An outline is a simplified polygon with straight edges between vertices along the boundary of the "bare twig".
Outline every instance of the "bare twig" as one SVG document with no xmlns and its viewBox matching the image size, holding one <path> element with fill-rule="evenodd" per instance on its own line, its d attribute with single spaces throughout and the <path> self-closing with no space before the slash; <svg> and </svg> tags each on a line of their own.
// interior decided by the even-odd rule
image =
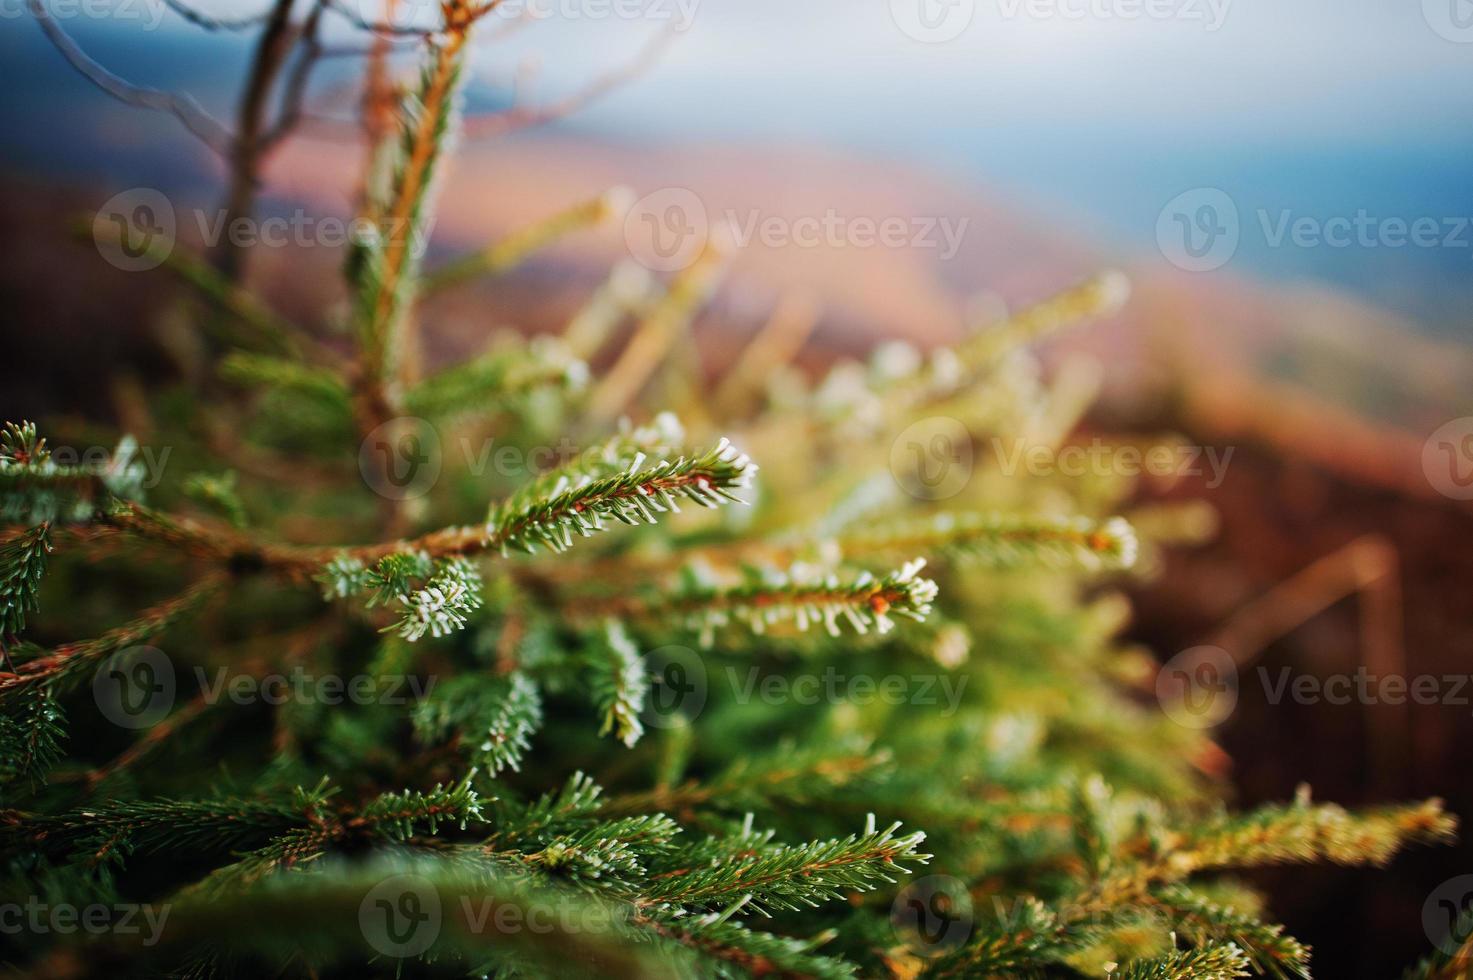
<svg viewBox="0 0 1473 980">
<path fill-rule="evenodd" d="M 247 84 L 237 111 L 237 134 L 230 152 L 231 174 L 224 210 L 226 228 L 253 213 L 258 185 L 259 171 L 267 146 L 265 142 L 267 105 L 277 75 L 296 43 L 298 34 L 291 21 L 292 0 L 276 0 L 255 50 Z M 242 272 L 243 246 L 234 236 L 226 235 L 215 254 L 215 265 L 231 281 L 237 280 Z"/>
<path fill-rule="evenodd" d="M 494 137 L 567 117 L 648 71 L 659 59 L 679 31 L 672 25 L 654 35 L 631 61 L 598 77 L 583 88 L 558 101 L 540 106 L 515 105 L 498 113 L 465 118 L 464 136 L 469 139 Z"/>
<path fill-rule="evenodd" d="M 190 23 L 209 31 L 239 32 L 258 26 L 266 21 L 270 14 L 269 10 L 245 17 L 233 19 L 217 18 L 199 12 L 180 0 L 164 0 L 165 4 L 178 15 Z"/>
<path fill-rule="evenodd" d="M 341 0 L 327 0 L 327 7 L 341 16 L 356 28 L 382 36 L 408 38 L 429 39 L 442 31 L 443 27 L 423 28 L 370 20 Z"/>
<path fill-rule="evenodd" d="M 127 105 L 173 115 L 186 129 L 217 153 L 228 159 L 232 155 L 234 141 L 227 129 L 205 111 L 191 96 L 172 93 L 132 84 L 104 68 L 88 56 L 56 22 L 41 0 L 28 0 L 28 7 L 46 37 L 75 70 L 105 94 Z"/>
<path fill-rule="evenodd" d="M 319 37 L 320 22 L 325 9 L 325 0 L 317 0 L 300 33 L 303 48 L 283 94 L 277 122 L 262 136 L 263 152 L 269 152 L 295 129 L 300 120 L 311 74 L 325 52 Z"/>
</svg>

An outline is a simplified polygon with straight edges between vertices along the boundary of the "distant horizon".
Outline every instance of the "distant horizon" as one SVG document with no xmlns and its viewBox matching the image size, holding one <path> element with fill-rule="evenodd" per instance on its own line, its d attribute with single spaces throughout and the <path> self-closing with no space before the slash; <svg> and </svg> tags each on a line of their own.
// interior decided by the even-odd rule
<svg viewBox="0 0 1473 980">
<path fill-rule="evenodd" d="M 1361 215 L 1407 223 L 1434 219 L 1448 242 L 1458 222 L 1473 217 L 1473 182 L 1465 172 L 1473 145 L 1473 47 L 1438 35 L 1417 4 L 1283 0 L 1273 9 L 1221 0 L 1222 24 L 1214 31 L 1185 17 L 1169 22 L 1027 17 L 1019 11 L 1084 9 L 1034 0 L 979 8 L 965 30 L 947 43 L 925 44 L 904 35 L 884 0 L 844 6 L 836 0 L 814 0 L 784 17 L 776 1 L 644 0 L 652 13 L 695 10 L 690 25 L 653 69 L 558 125 L 557 130 L 632 143 L 735 142 L 777 147 L 796 142 L 950 174 L 1100 244 L 1147 256 L 1157 252 L 1157 224 L 1168 201 L 1196 189 L 1222 190 L 1238 208 L 1242 233 L 1233 268 L 1270 280 L 1316 279 L 1413 318 L 1439 333 L 1466 336 L 1473 293 L 1473 228 L 1462 233 L 1466 247 L 1296 245 L 1272 239 L 1273 227 L 1287 219 L 1347 223 Z M 12 135 L 3 156 L 14 167 L 52 161 L 107 172 L 126 162 L 77 160 L 89 143 L 89 121 L 107 118 L 111 142 L 138 133 L 139 151 L 180 137 L 172 122 L 116 106 L 73 75 L 25 17 L 0 39 L 0 77 L 38 93 L 28 115 L 3 120 Z M 247 53 L 240 38 L 199 34 L 170 14 L 152 34 L 125 23 L 67 22 L 105 62 L 156 85 L 188 87 L 213 107 L 228 111 L 225 89 Z M 637 20 L 534 24 L 517 35 L 472 86 L 472 98 L 498 100 L 519 58 L 538 55 L 537 96 L 552 99 L 628 60 L 659 25 Z M 221 15 L 257 9 L 241 0 L 200 7 Z M 54 127 L 58 107 L 83 123 L 67 131 Z M 849 12 L 844 31 L 831 30 L 839 7 Z"/>
</svg>

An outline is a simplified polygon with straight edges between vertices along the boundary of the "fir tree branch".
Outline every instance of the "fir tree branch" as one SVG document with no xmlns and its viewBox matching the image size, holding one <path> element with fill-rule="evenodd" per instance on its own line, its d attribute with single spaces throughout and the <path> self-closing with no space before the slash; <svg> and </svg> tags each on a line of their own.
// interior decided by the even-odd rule
<svg viewBox="0 0 1473 980">
<path fill-rule="evenodd" d="M 957 352 L 964 364 L 975 369 L 994 363 L 1000 355 L 1086 321 L 1111 315 L 1119 310 L 1129 298 L 1130 282 L 1121 272 L 1110 270 L 1098 274 L 1072 287 L 1010 315 L 995 323 L 981 326 Z"/>
<path fill-rule="evenodd" d="M 428 745 L 456 737 L 469 761 L 493 777 L 508 769 L 518 772 L 530 746 L 530 738 L 543 724 L 542 696 L 527 675 L 517 672 L 504 677 L 473 675 L 452 678 L 440 684 L 415 707 L 414 720 L 417 736 Z"/>
<path fill-rule="evenodd" d="M 450 368 L 420 382 L 405 393 L 403 406 L 413 415 L 431 418 L 441 418 L 473 413 L 488 414 L 505 408 L 534 391 L 545 388 L 579 389 L 586 382 L 587 366 L 569 356 L 559 343 L 548 338 L 534 338 L 529 344 L 518 338 L 512 343 Z"/>
<path fill-rule="evenodd" d="M 203 327 L 218 334 L 222 342 L 247 350 L 263 351 L 292 358 L 309 357 L 317 363 L 335 365 L 342 361 L 338 354 L 265 305 L 259 298 L 204 259 L 179 243 L 156 241 L 148 246 L 162 267 L 241 329 L 232 330 L 216 319 L 206 317 L 200 321 Z M 115 226 L 90 222 L 77 231 L 86 237 L 105 236 L 115 238 L 123 233 Z"/>
<path fill-rule="evenodd" d="M 386 793 L 367 803 L 349 824 L 349 828 L 366 828 L 388 839 L 402 842 L 416 835 L 422 823 L 432 836 L 441 822 L 453 823 L 463 831 L 472 820 L 480 821 L 483 802 L 472 785 L 476 772 L 474 768 L 458 784 L 448 788 L 438 784 L 428 792 L 406 790 Z"/>
<path fill-rule="evenodd" d="M 99 802 L 86 810 L 59 814 L 25 814 L 14 811 L 0 811 L 0 848 L 10 851 L 24 847 L 36 848 L 52 854 L 65 854 L 80 846 L 96 846 L 91 859 L 99 862 L 115 852 L 187 849 L 216 850 L 255 846 L 273 836 L 304 825 L 319 823 L 323 819 L 328 795 L 325 782 L 311 791 L 299 789 L 285 800 L 255 800 L 225 797 L 205 800 L 132 800 Z"/>
<path fill-rule="evenodd" d="M 1148 900 L 1162 909 L 1186 938 L 1199 947 L 1215 942 L 1231 943 L 1242 951 L 1256 972 L 1280 980 L 1310 980 L 1309 949 L 1292 937 L 1284 935 L 1282 926 L 1266 924 L 1251 916 L 1215 902 L 1190 888 L 1175 884 L 1149 893 Z"/>
<path fill-rule="evenodd" d="M 308 396 L 316 402 L 346 418 L 351 418 L 351 402 L 348 387 L 334 370 L 304 363 L 299 359 L 241 352 L 235 352 L 224 358 L 219 367 L 219 374 L 227 380 L 245 386 L 293 390 Z"/>
<path fill-rule="evenodd" d="M 1130 568 L 1139 553 L 1134 531 L 1124 519 L 1115 517 L 1100 521 L 1080 516 L 1056 517 L 999 514 L 943 513 L 926 519 L 847 533 L 839 538 L 840 550 L 849 555 L 889 552 L 940 554 L 1002 567 L 1011 567 L 1034 561 L 1053 567 L 1069 567 L 1090 570 Z"/>
<path fill-rule="evenodd" d="M 557 471 L 493 509 L 486 524 L 443 528 L 418 537 L 371 545 L 340 547 L 273 544 L 261 541 L 231 529 L 207 526 L 193 520 L 164 515 L 138 504 L 114 500 L 106 512 L 96 517 L 103 526 L 170 546 L 186 554 L 227 564 L 238 570 L 262 569 L 301 582 L 321 576 L 330 564 L 340 559 L 365 565 L 395 554 L 422 552 L 435 560 L 495 551 L 508 555 L 513 548 L 531 553 L 539 543 L 557 552 L 571 545 L 574 531 L 585 537 L 603 529 L 608 518 L 626 524 L 655 523 L 659 513 L 678 509 L 677 499 L 686 499 L 711 508 L 728 501 L 741 501 L 731 492 L 750 485 L 756 465 L 723 440 L 716 448 L 693 456 L 646 465 L 638 453 L 626 470 L 594 480 L 580 469 L 575 484 L 567 471 Z M 95 484 L 95 476 L 87 474 L 88 486 Z"/>
<path fill-rule="evenodd" d="M 746 904 L 745 899 L 722 911 L 699 916 L 665 917 L 640 911 L 632 917 L 633 924 L 695 951 L 707 960 L 707 975 L 732 978 L 782 976 L 815 978 L 819 980 L 847 980 L 855 975 L 854 967 L 840 960 L 816 954 L 812 951 L 831 937 L 823 933 L 805 941 L 749 929 L 730 917 Z"/>
<path fill-rule="evenodd" d="M 1324 861 L 1347 866 L 1382 865 L 1403 848 L 1412 844 L 1441 843 L 1450 840 L 1457 824 L 1437 800 L 1351 812 L 1330 804 L 1313 805 L 1303 794 L 1291 804 L 1263 807 L 1246 815 L 1217 818 L 1200 827 L 1165 835 L 1166 839 L 1124 845 L 1124 852 L 1140 849 L 1161 855 L 1106 877 L 1077 902 L 1072 911 L 1076 918 L 1126 903 L 1145 901 L 1153 887 L 1181 882 L 1200 872 L 1279 865 L 1296 865 Z"/>
<path fill-rule="evenodd" d="M 760 636 L 777 623 L 791 622 L 800 632 L 820 623 L 830 636 L 841 636 L 840 621 L 846 622 L 859 634 L 868 633 L 872 627 L 882 634 L 894 628 L 893 615 L 922 622 L 930 612 L 937 592 L 936 583 L 917 574 L 926 562 L 919 558 L 879 579 L 865 571 L 847 585 L 833 575 L 817 581 L 780 576 L 733 588 L 693 587 L 657 598 L 644 600 L 620 598 L 600 606 L 596 603 L 585 604 L 575 612 L 619 615 L 646 620 L 674 619 L 699 632 L 702 646 L 711 647 L 718 629 L 738 621 Z"/>
<path fill-rule="evenodd" d="M 596 227 L 608 221 L 620 219 L 628 208 L 632 194 L 627 188 L 619 187 L 590 200 L 580 202 L 549 217 L 514 231 L 501 241 L 484 249 L 455 259 L 426 275 L 420 289 L 421 295 L 426 297 L 483 276 L 497 276 L 513 270 L 533 254 L 575 231 Z"/>
<path fill-rule="evenodd" d="M 601 803 L 599 812 L 608 815 L 661 811 L 689 812 L 700 806 L 721 809 L 770 808 L 780 802 L 807 804 L 818 800 L 831 801 L 835 790 L 855 784 L 885 768 L 894 760 L 890 753 L 864 745 L 840 744 L 836 750 L 827 746 L 800 747 L 781 743 L 773 753 L 758 759 L 744 758 L 708 781 L 696 781 L 613 797 Z"/>
<path fill-rule="evenodd" d="M 589 688 L 603 719 L 599 735 L 613 734 L 627 747 L 633 748 L 644 731 L 640 716 L 648 691 L 648 668 L 620 621 L 611 619 L 605 622 L 601 633 L 593 642 L 588 658 L 594 674 Z"/>
<path fill-rule="evenodd" d="M 407 337 L 407 309 L 418 286 L 418 264 L 429 217 L 434 179 L 455 124 L 457 94 L 470 30 L 478 18 L 497 5 L 495 0 L 478 7 L 469 0 L 449 0 L 443 5 L 444 29 L 432 44 L 418 90 L 403 110 L 403 143 L 393 180 L 390 203 L 382 209 L 380 241 L 363 242 L 354 261 L 358 274 L 357 318 L 361 349 L 357 393 L 362 430 L 367 433 L 391 417 L 397 401 Z"/>
<path fill-rule="evenodd" d="M 625 471 L 594 479 L 584 472 L 576 482 L 565 473 L 555 473 L 549 488 L 545 479 L 534 484 L 531 493 L 520 493 L 490 512 L 484 536 L 485 547 L 507 554 L 513 548 L 531 553 L 539 544 L 555 552 L 571 547 L 574 532 L 585 538 L 605 528 L 604 522 L 611 519 L 629 525 L 658 523 L 657 514 L 678 510 L 677 500 L 683 498 L 709 508 L 727 501 L 742 502 L 731 492 L 749 485 L 757 466 L 724 439 L 713 449 L 696 455 L 647 465 L 643 453 L 636 454 Z"/>
<path fill-rule="evenodd" d="M 627 314 L 641 310 L 655 291 L 652 277 L 644 267 L 628 259 L 615 265 L 606 278 L 568 323 L 562 335 L 563 342 L 572 355 L 587 360 L 600 351 Z"/>
<path fill-rule="evenodd" d="M 842 897 L 846 892 L 872 890 L 882 882 L 894 882 L 893 871 L 909 872 L 905 862 L 927 863 L 931 856 L 916 850 L 926 837 L 918 831 L 897 838 L 898 823 L 877 831 L 872 814 L 863 833 L 842 838 L 761 849 L 753 856 L 744 848 L 723 861 L 680 864 L 680 855 L 672 856 L 678 866 L 659 871 L 642 891 L 638 904 L 642 907 L 679 906 L 709 908 L 736 901 L 749 894 L 752 909 L 765 914 L 770 910 L 795 910 Z"/>
<path fill-rule="evenodd" d="M 41 683 L 53 689 L 63 689 L 80 679 L 80 675 L 113 653 L 145 641 L 165 631 L 187 616 L 196 612 L 224 589 L 230 578 L 225 573 L 212 573 L 202 577 L 183 592 L 140 613 L 137 618 L 95 639 L 66 644 L 28 659 L 17 665 L 14 673 L 0 673 L 0 698 Z"/>
<path fill-rule="evenodd" d="M 686 329 L 700 307 L 715 289 L 726 262 L 726 251 L 718 236 L 713 235 L 707 241 L 700 255 L 692 263 L 677 274 L 664 297 L 655 303 L 636 328 L 635 333 L 612 366 L 605 372 L 588 397 L 588 422 L 600 426 L 623 414 L 668 354 L 680 334 Z"/>
<path fill-rule="evenodd" d="M 43 523 L 35 527 L 0 543 L 0 644 L 24 631 L 27 613 L 37 612 L 39 606 L 38 595 L 40 584 L 46 570 L 48 558 L 53 549 L 50 523 Z"/>
<path fill-rule="evenodd" d="M 1119 975 L 1119 980 L 1231 980 L 1249 976 L 1249 962 L 1240 949 L 1230 943 L 1209 946 L 1198 949 L 1178 951 L 1165 957 L 1132 965 Z"/>
<path fill-rule="evenodd" d="M 65 716 L 52 690 L 43 685 L 32 688 L 6 700 L 0 715 L 0 788 L 8 789 L 15 784 L 25 783 L 33 787 L 43 782 L 47 774 L 64 756 L 63 742 L 66 736 Z"/>
</svg>

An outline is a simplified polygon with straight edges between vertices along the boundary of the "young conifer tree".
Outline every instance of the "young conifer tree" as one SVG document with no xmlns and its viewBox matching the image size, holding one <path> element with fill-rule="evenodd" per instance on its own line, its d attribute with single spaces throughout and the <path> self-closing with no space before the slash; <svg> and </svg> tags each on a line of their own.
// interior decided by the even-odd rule
<svg viewBox="0 0 1473 980">
<path fill-rule="evenodd" d="M 1219 805 L 1203 731 L 1168 720 L 1150 694 L 1151 658 L 1117 641 L 1128 610 L 1112 587 L 1171 537 L 1171 521 L 1132 528 L 1127 478 L 1031 476 L 971 461 L 974 448 L 995 439 L 1058 447 L 1087 405 L 1070 381 L 1048 382 L 1027 346 L 1043 335 L 1112 310 L 1125 298 L 1121 277 L 1105 274 L 920 359 L 893 345 L 810 386 L 789 364 L 801 318 L 777 316 L 708 392 L 691 375 L 684 336 L 722 267 L 719 244 L 635 300 L 621 269 L 559 336 L 496 336 L 473 358 L 421 377 L 415 314 L 426 294 L 508 270 L 547 241 L 617 215 L 616 195 L 578 206 L 476 254 L 424 271 L 419 252 L 457 120 L 457 91 L 481 7 L 447 0 L 418 75 L 371 160 L 362 217 L 380 233 L 358 237 L 346 268 L 350 305 L 339 336 L 310 336 L 179 248 L 166 261 L 218 308 L 198 317 L 223 339 L 209 376 L 154 391 L 132 413 L 140 426 L 105 463 L 56 459 L 38 426 L 17 420 L 0 433 L 0 624 L 6 659 L 0 678 L 0 894 L 40 911 L 0 937 L 6 961 L 45 975 L 972 976 L 1153 978 L 1310 977 L 1310 954 L 1233 873 L 1271 864 L 1383 864 L 1405 845 L 1447 840 L 1454 824 L 1435 801 L 1351 813 L 1308 796 L 1240 815 Z M 524 473 L 454 449 L 490 441 L 524 459 L 557 444 L 556 459 Z M 171 447 L 169 479 L 143 493 L 142 447 Z M 1416 976 L 1465 976 L 1467 947 L 1428 959 Z M 101 908 L 97 928 L 62 929 L 48 910 Z M 77 637 L 50 647 L 30 641 L 37 624 Z"/>
</svg>

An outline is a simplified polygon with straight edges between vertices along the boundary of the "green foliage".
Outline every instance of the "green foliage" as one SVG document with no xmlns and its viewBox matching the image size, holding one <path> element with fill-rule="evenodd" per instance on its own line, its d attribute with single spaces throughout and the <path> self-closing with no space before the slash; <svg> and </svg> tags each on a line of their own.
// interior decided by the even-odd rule
<svg viewBox="0 0 1473 980">
<path fill-rule="evenodd" d="M 0 543 L 0 640 L 24 632 L 27 614 L 39 609 L 38 592 L 53 545 L 50 525 L 45 523 Z"/>
<path fill-rule="evenodd" d="M 1227 980 L 1248 976 L 1248 961 L 1237 947 L 1229 943 L 1176 952 L 1167 957 L 1133 965 L 1121 975 L 1121 980 Z"/>
<path fill-rule="evenodd" d="M 632 748 L 639 740 L 644 730 L 640 718 L 649 686 L 646 664 L 621 623 L 610 619 L 605 624 L 589 655 L 591 674 L 589 688 L 603 719 L 599 735 L 613 734 L 627 747 Z"/>
<path fill-rule="evenodd" d="M 397 622 L 384 630 L 394 630 L 402 638 L 414 643 L 428 633 L 434 637 L 444 636 L 463 628 L 469 615 L 482 606 L 480 571 L 467 559 L 457 557 L 440 562 L 433 575 L 423 587 L 398 597 L 404 607 Z"/>
<path fill-rule="evenodd" d="M 472 675 L 457 677 L 438 685 L 415 709 L 414 723 L 417 734 L 426 744 L 436 744 L 454 738 L 459 738 L 461 750 L 471 764 L 493 777 L 505 770 L 519 770 L 531 746 L 530 738 L 543 724 L 542 699 L 537 687 L 524 673 L 516 672 L 507 677 Z"/>
<path fill-rule="evenodd" d="M 688 329 L 721 264 L 717 245 L 663 287 L 618 271 L 558 338 L 501 334 L 469 360 L 420 377 L 414 348 L 420 259 L 449 142 L 472 23 L 492 7 L 448 0 L 388 144 L 375 147 L 347 270 L 352 358 L 275 316 L 244 290 L 185 255 L 174 266 L 250 331 L 216 366 L 231 394 L 180 387 L 149 400 L 150 420 L 194 473 L 143 506 L 136 443 L 125 437 L 106 465 L 59 466 L 30 422 L 0 430 L 0 637 L 13 661 L 0 675 L 0 887 L 74 904 L 98 895 L 159 897 L 172 911 L 156 945 L 122 934 L 0 936 L 4 960 L 34 973 L 87 962 L 170 976 L 956 976 L 1198 978 L 1309 977 L 1309 953 L 1224 874 L 1271 865 L 1383 864 L 1409 844 L 1446 842 L 1455 825 L 1435 801 L 1354 812 L 1308 799 L 1231 814 L 1199 768 L 1207 735 L 1172 725 L 1138 695 L 1146 658 L 1118 636 L 1129 615 L 1116 575 L 1136 564 L 1133 488 L 1126 479 L 972 473 L 943 510 L 903 487 L 891 450 L 905 429 L 942 411 L 971 435 L 1063 438 L 1083 407 L 1055 397 L 1026 343 L 1120 304 L 1123 284 L 1106 275 L 1020 312 L 924 359 L 892 345 L 811 385 L 791 364 L 722 381 L 723 397 L 708 398 L 691 364 Z M 448 468 L 423 497 L 371 493 L 354 461 L 365 438 L 405 414 L 526 451 L 567 427 L 557 463 L 525 480 Z M 89 683 L 110 656 L 146 642 L 166 647 L 181 690 L 150 730 L 110 726 Z M 444 268 L 439 285 L 507 269 L 560 234 L 609 218 L 618 195 L 603 195 Z M 210 702 L 187 681 L 222 673 L 250 686 L 300 672 L 339 683 L 284 698 Z M 946 946 L 902 919 L 922 903 L 906 884 L 922 867 L 946 883 L 947 907 L 967 928 Z M 435 930 L 422 947 L 385 946 L 373 916 L 435 908 Z M 50 573 L 44 627 L 86 637 L 49 648 L 11 638 L 35 618 L 41 575 Z M 1467 946 L 1416 968 L 1428 980 L 1466 975 Z M 583 396 L 584 364 L 567 351 L 611 367 Z M 643 315 L 623 349 L 608 352 L 629 312 Z"/>
<path fill-rule="evenodd" d="M 51 690 L 44 686 L 38 686 L 17 696 L 6 705 L 6 710 L 0 714 L 0 787 L 8 790 L 12 784 L 35 784 L 43 782 L 48 772 L 64 757 L 65 717 Z"/>
<path fill-rule="evenodd" d="M 505 555 L 515 548 L 532 554 L 539 545 L 557 553 L 571 547 L 574 533 L 585 538 L 605 529 L 609 519 L 630 526 L 659 523 L 659 515 L 679 511 L 678 500 L 685 499 L 709 508 L 725 502 L 743 502 L 731 492 L 748 486 L 757 468 L 749 459 L 723 439 L 713 450 L 648 464 L 646 455 L 637 450 L 624 469 L 597 476 L 614 468 L 602 455 L 590 466 L 585 461 L 551 472 L 488 513 L 485 539 Z"/>
</svg>

